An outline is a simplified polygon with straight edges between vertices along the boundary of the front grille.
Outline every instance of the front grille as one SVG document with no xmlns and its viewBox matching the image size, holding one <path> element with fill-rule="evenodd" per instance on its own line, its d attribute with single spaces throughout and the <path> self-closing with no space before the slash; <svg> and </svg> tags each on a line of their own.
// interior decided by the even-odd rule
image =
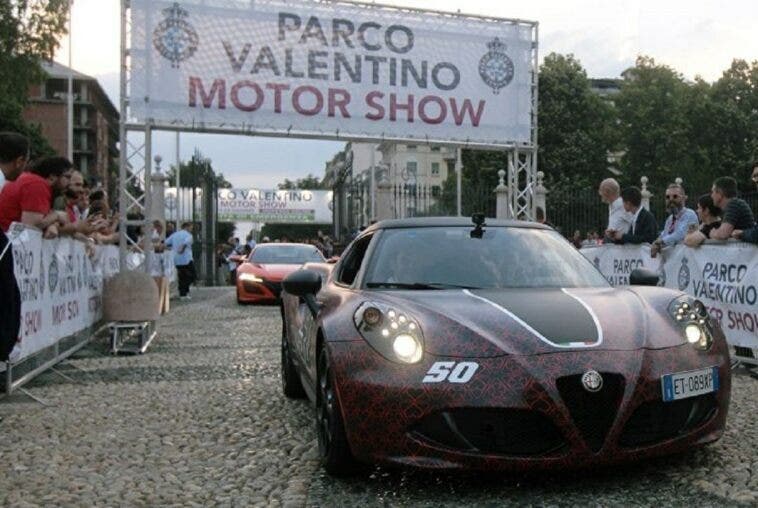
<svg viewBox="0 0 758 508">
<path fill-rule="evenodd" d="M 717 402 L 715 394 L 711 393 L 685 399 L 670 402 L 652 401 L 641 404 L 632 415 L 625 426 L 619 440 L 619 444 L 624 447 L 635 447 L 649 445 L 668 440 L 697 427 L 713 417 L 717 411 Z"/>
<path fill-rule="evenodd" d="M 596 392 L 589 392 L 583 387 L 581 374 L 562 377 L 555 380 L 559 392 L 570 413 L 575 424 L 581 433 L 588 447 L 595 452 L 600 450 L 615 419 L 624 390 L 625 383 L 622 375 L 610 373 L 601 373 L 603 380 L 602 388 Z"/>
<path fill-rule="evenodd" d="M 463 451 L 516 456 L 542 456 L 555 453 L 565 446 L 564 438 L 553 423 L 544 415 L 536 411 L 516 409 L 474 408 L 463 408 L 435 413 L 425 418 L 413 429 L 412 433 L 428 441 L 450 448 Z"/>
</svg>

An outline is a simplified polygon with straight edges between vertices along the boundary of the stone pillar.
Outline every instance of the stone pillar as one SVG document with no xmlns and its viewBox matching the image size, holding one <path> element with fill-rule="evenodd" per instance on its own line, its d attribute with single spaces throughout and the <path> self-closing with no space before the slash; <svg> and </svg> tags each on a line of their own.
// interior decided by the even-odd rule
<svg viewBox="0 0 758 508">
<path fill-rule="evenodd" d="M 546 202 L 546 198 L 547 190 L 544 185 L 544 172 L 538 171 L 536 174 L 536 183 L 534 191 L 533 200 L 534 212 L 535 210 L 535 217 L 537 208 L 541 208 L 547 218 Z"/>
<path fill-rule="evenodd" d="M 155 172 L 150 176 L 152 203 L 149 220 L 152 221 L 157 220 L 161 221 L 164 226 L 164 233 L 165 231 L 165 193 L 167 178 L 161 171 L 160 164 L 162 160 L 161 156 L 156 155 L 154 159 L 156 164 Z"/>
<path fill-rule="evenodd" d="M 508 187 L 505 183 L 505 179 L 506 171 L 502 169 L 498 171 L 499 183 L 494 191 L 496 194 L 496 219 L 512 219 L 512 214 L 509 205 L 509 191 Z"/>
<path fill-rule="evenodd" d="M 653 195 L 647 188 L 648 181 L 648 177 L 644 176 L 640 177 L 641 187 L 641 192 L 642 198 L 641 203 L 642 207 L 646 209 L 646 210 L 650 210 L 650 199 Z"/>
<path fill-rule="evenodd" d="M 392 191 L 392 186 L 385 173 L 377 184 L 376 195 L 376 220 L 380 221 L 394 218 Z"/>
</svg>

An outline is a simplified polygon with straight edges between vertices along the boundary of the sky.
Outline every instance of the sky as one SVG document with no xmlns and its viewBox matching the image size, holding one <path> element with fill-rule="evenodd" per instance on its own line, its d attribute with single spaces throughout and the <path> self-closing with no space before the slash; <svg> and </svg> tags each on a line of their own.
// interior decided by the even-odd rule
<svg viewBox="0 0 758 508">
<path fill-rule="evenodd" d="M 523 2 L 426 0 L 405 0 L 398 2 L 383 0 L 387 4 L 539 21 L 539 53 L 541 58 L 552 52 L 573 53 L 592 78 L 614 78 L 633 64 L 638 55 L 643 54 L 672 67 L 689 79 L 699 76 L 708 81 L 716 81 L 735 57 L 751 61 L 758 59 L 758 39 L 755 35 L 755 22 L 758 18 L 758 0 L 695 1 L 691 0 L 532 0 Z M 343 147 L 344 143 L 320 141 L 191 134 L 181 134 L 180 155 L 184 161 L 197 149 L 213 161 L 213 166 L 237 187 L 273 188 L 286 177 L 292 180 L 312 173 L 323 177 L 324 163 Z M 98 79 L 118 108 L 120 0 L 73 0 L 72 61 L 75 69 Z M 171 133 L 155 133 L 153 150 L 171 164 L 175 159 L 175 135 Z M 55 59 L 67 66 L 69 56 L 68 37 L 64 37 Z"/>
</svg>

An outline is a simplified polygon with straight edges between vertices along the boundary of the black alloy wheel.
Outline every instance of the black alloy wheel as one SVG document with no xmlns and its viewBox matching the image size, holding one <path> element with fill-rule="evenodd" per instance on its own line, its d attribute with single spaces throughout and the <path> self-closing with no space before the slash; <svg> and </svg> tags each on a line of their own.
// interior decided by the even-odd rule
<svg viewBox="0 0 758 508">
<path fill-rule="evenodd" d="M 334 378 L 330 366 L 328 354 L 326 347 L 322 347 L 319 352 L 316 415 L 317 431 L 320 456 L 325 469 L 329 474 L 338 477 L 350 476 L 359 471 L 349 447 L 345 432 L 343 419 L 334 387 Z"/>
<path fill-rule="evenodd" d="M 286 397 L 296 399 L 304 398 L 306 394 L 302 385 L 297 369 L 292 361 L 287 334 L 287 328 L 283 316 L 282 323 L 281 356 L 281 374 L 283 391 Z"/>
</svg>

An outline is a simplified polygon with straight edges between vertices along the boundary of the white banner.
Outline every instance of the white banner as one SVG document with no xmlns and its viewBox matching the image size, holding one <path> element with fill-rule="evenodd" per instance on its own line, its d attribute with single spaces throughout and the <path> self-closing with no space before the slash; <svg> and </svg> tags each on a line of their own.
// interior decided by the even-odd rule
<svg viewBox="0 0 758 508">
<path fill-rule="evenodd" d="M 9 232 L 12 243 L 14 262 L 14 270 L 21 296 L 21 327 L 19 341 L 10 358 L 16 362 L 90 326 L 101 318 L 103 277 L 104 273 L 112 272 L 112 258 L 98 246 L 92 258 L 86 253 L 84 243 L 67 238 L 52 240 L 42 240 L 40 231 L 25 228 L 19 224 L 13 224 Z"/>
<path fill-rule="evenodd" d="M 707 306 L 711 316 L 719 320 L 731 344 L 745 347 L 758 348 L 758 247 L 748 244 L 736 243 L 728 245 L 704 245 L 695 249 L 679 246 L 664 252 L 665 286 L 684 291 L 701 300 Z"/>
<path fill-rule="evenodd" d="M 329 138 L 369 137 L 376 139 L 408 139 L 481 144 L 496 146 L 530 143 L 536 46 L 536 23 L 490 19 L 339 2 L 317 2 L 298 0 L 215 1 L 195 0 L 181 1 L 131 0 L 131 113 L 142 121 L 233 131 L 265 132 L 280 135 L 312 135 Z"/>
<path fill-rule="evenodd" d="M 683 291 L 701 300 L 707 306 L 712 317 L 719 320 L 730 344 L 758 349 L 758 249 L 753 245 L 731 241 L 726 244 L 720 243 L 711 243 L 695 248 L 678 245 L 665 249 L 661 256 L 653 259 L 649 258 L 649 246 L 621 246 L 613 245 L 583 248 L 579 251 L 587 258 L 593 262 L 613 285 L 628 285 L 629 272 L 639 266 L 659 272 L 662 277 L 661 283 L 666 287 Z"/>
<path fill-rule="evenodd" d="M 651 258 L 649 244 L 642 245 L 607 245 L 581 248 L 580 252 L 595 265 L 608 280 L 611 285 L 616 286 L 629 285 L 629 276 L 634 269 L 644 267 L 660 273 L 660 257 Z"/>
<path fill-rule="evenodd" d="M 218 221 L 244 221 L 264 223 L 308 223 L 331 224 L 333 219 L 332 212 L 333 191 L 321 190 L 269 190 L 247 189 L 218 189 Z"/>
</svg>

